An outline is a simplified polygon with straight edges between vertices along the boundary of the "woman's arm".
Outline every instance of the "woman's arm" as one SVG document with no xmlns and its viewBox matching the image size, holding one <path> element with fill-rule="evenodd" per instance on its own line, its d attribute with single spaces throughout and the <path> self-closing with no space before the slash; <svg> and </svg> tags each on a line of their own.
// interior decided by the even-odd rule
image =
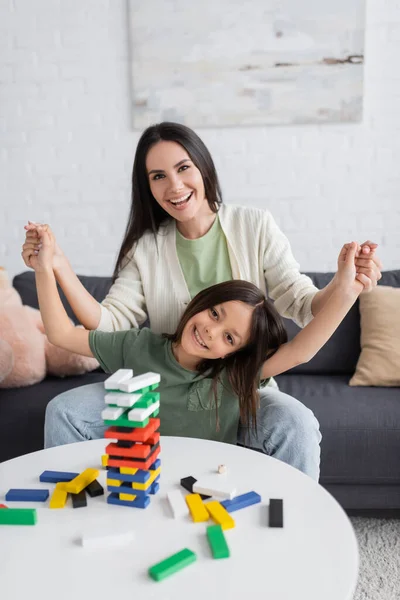
<svg viewBox="0 0 400 600">
<path fill-rule="evenodd" d="M 354 242 L 350 248 L 344 246 L 339 256 L 338 262 L 337 285 L 312 321 L 289 342 L 281 346 L 272 357 L 264 363 L 261 373 L 262 379 L 274 376 L 284 372 L 300 364 L 310 361 L 329 339 L 335 331 L 358 297 L 364 287 L 362 283 L 356 279 L 356 272 L 354 261 L 357 246 Z"/>
</svg>

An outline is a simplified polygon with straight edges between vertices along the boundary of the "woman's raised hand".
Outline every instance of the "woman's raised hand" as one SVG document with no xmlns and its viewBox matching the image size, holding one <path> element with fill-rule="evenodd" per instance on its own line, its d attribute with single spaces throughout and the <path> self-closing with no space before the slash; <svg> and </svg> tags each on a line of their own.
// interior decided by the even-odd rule
<svg viewBox="0 0 400 600">
<path fill-rule="evenodd" d="M 28 221 L 28 224 L 24 226 L 26 233 L 25 242 L 22 247 L 21 255 L 26 266 L 35 269 L 38 264 L 37 258 L 42 247 L 39 232 L 39 228 L 45 228 L 50 229 L 48 225 Z M 52 267 L 55 271 L 59 267 L 66 258 L 62 250 L 58 245 L 52 232 L 51 233 L 54 247 L 52 263 Z"/>
</svg>

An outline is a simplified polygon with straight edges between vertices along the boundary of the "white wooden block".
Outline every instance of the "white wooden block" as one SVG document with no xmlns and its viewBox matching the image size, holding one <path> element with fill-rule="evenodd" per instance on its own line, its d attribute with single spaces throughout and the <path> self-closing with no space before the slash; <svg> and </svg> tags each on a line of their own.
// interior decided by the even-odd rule
<svg viewBox="0 0 400 600">
<path fill-rule="evenodd" d="M 82 536 L 81 540 L 81 545 L 86 548 L 92 549 L 103 548 L 107 548 L 119 546 L 129 543 L 134 539 L 134 531 L 123 531 L 119 532 L 117 531 L 103 532 L 103 525 L 100 525 L 98 533 L 90 533 Z"/>
<path fill-rule="evenodd" d="M 196 493 L 205 494 L 216 498 L 227 499 L 233 499 L 236 495 L 236 488 L 227 480 L 225 476 L 221 477 L 218 473 L 216 476 L 204 478 L 197 481 L 193 486 L 193 492 Z"/>
<path fill-rule="evenodd" d="M 189 511 L 188 506 L 180 490 L 173 490 L 167 493 L 167 498 L 174 518 L 182 517 L 187 515 Z"/>
<path fill-rule="evenodd" d="M 149 372 L 144 374 L 133 377 L 126 381 L 120 383 L 118 387 L 119 390 L 125 392 L 132 392 L 160 382 L 161 377 L 158 373 Z"/>
<path fill-rule="evenodd" d="M 115 420 L 117 419 L 123 414 L 124 410 L 123 408 L 115 407 L 108 407 L 102 411 L 101 416 L 103 420 Z"/>
<path fill-rule="evenodd" d="M 132 410 L 128 412 L 128 419 L 132 421 L 143 421 L 159 408 L 160 404 L 159 402 L 154 402 L 150 407 L 141 409 L 137 408 Z"/>
<path fill-rule="evenodd" d="M 134 405 L 142 396 L 142 394 L 138 394 L 132 393 L 129 394 L 125 392 L 112 392 L 105 395 L 105 404 L 114 404 L 123 407 L 128 408 Z"/>
<path fill-rule="evenodd" d="M 119 389 L 119 385 L 123 382 L 128 380 L 133 377 L 133 369 L 119 369 L 117 371 L 104 381 L 104 387 L 108 390 Z"/>
</svg>

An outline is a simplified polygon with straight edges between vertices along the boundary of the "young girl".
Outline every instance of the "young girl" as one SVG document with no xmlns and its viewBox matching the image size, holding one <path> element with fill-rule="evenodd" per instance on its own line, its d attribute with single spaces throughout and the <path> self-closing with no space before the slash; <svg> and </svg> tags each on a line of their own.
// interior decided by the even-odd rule
<svg viewBox="0 0 400 600">
<path fill-rule="evenodd" d="M 161 374 L 160 395 L 161 434 L 166 435 L 178 435 L 218 440 L 236 444 L 239 417 L 243 424 L 255 425 L 260 380 L 269 378 L 311 359 L 326 342 L 340 323 L 363 289 L 363 285 L 357 280 L 354 262 L 357 244 L 344 246 L 338 260 L 338 284 L 320 313 L 289 343 L 282 322 L 274 307 L 254 284 L 239 280 L 233 280 L 212 286 L 198 293 L 185 310 L 175 333 L 171 335 L 156 334 L 147 328 L 115 332 L 90 331 L 75 328 L 70 322 L 60 299 L 52 266 L 55 242 L 51 230 L 47 226 L 38 228 L 41 241 L 41 252 L 30 261 L 35 270 L 39 302 L 46 333 L 53 344 L 87 356 L 95 356 L 106 372 L 113 372 L 120 368 L 132 368 L 137 375 L 151 370 Z"/>
</svg>

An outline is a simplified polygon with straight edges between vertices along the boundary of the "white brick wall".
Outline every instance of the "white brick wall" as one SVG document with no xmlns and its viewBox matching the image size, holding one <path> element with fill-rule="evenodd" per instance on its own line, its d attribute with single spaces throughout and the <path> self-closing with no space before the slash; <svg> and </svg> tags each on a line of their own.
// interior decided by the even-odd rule
<svg viewBox="0 0 400 600">
<path fill-rule="evenodd" d="M 125 226 L 130 199 L 130 179 L 133 156 L 139 133 L 132 131 L 129 114 L 130 100 L 126 1 L 119 0 L 0 0 L 0 263 L 13 275 L 25 269 L 20 254 L 24 236 L 23 225 L 27 219 L 50 222 L 77 272 L 91 274 L 110 274 Z M 343 242 L 370 237 L 380 244 L 380 255 L 386 269 L 400 268 L 400 42 L 400 0 L 368 0 L 367 11 L 364 123 L 356 125 L 336 125 L 198 130 L 209 147 L 217 165 L 226 202 L 270 208 L 291 241 L 294 252 L 303 270 L 331 270 L 335 268 L 336 256 Z"/>
</svg>

